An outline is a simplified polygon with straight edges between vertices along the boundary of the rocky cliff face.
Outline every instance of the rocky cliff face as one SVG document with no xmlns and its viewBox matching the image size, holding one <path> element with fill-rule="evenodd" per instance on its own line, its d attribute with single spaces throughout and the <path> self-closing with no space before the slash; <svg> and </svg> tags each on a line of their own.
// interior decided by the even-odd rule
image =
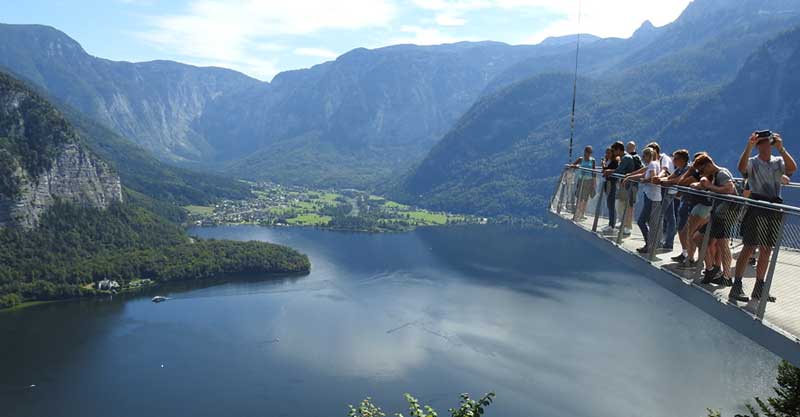
<svg viewBox="0 0 800 417">
<path fill-rule="evenodd" d="M 43 213 L 57 200 L 100 208 L 107 208 L 111 203 L 121 201 L 122 195 L 120 179 L 108 165 L 94 157 L 78 144 L 71 143 L 64 145 L 48 170 L 38 176 L 31 176 L 20 168 L 16 173 L 20 181 L 19 189 L 14 197 L 0 196 L 0 226 L 19 226 L 27 228 L 35 227 Z"/>
<path fill-rule="evenodd" d="M 100 208 L 106 208 L 111 204 L 122 200 L 122 191 L 119 177 L 108 164 L 98 158 L 86 149 L 72 129 L 51 105 L 20 83 L 0 72 L 0 161 L 2 177 L 0 184 L 0 226 L 32 228 L 37 226 L 41 215 L 57 201 L 61 201 Z"/>
</svg>

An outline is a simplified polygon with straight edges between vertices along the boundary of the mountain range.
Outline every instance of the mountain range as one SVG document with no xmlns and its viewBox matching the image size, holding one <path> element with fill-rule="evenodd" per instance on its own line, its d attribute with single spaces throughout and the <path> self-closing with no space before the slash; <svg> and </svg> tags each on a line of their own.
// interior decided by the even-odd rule
<svg viewBox="0 0 800 417">
<path fill-rule="evenodd" d="M 797 102 L 800 90 L 791 88 L 800 76 L 792 72 L 793 45 L 798 45 L 796 28 L 800 23 L 800 2 L 780 0 L 732 2 L 709 0 L 695 0 L 676 21 L 659 29 L 646 25 L 630 39 L 605 39 L 592 42 L 581 57 L 578 86 L 575 140 L 575 157 L 585 145 L 593 145 L 601 157 L 603 148 L 615 140 L 660 141 L 664 149 L 707 150 L 729 165 L 751 131 L 767 126 L 777 130 L 794 126 L 792 104 Z M 503 214 L 526 215 L 541 213 L 560 167 L 568 161 L 569 111 L 573 74 L 552 70 L 551 64 L 522 63 L 530 77 L 517 82 L 507 76 L 508 86 L 477 101 L 418 165 L 387 189 L 401 201 L 444 209 L 491 215 Z M 769 106 L 752 104 L 759 91 L 768 97 Z M 511 68 L 512 74 L 522 74 L 518 68 Z"/>
<path fill-rule="evenodd" d="M 440 209 L 488 215 L 528 215 L 540 213 L 553 181 L 568 153 L 569 119 L 577 35 L 550 38 L 537 45 L 514 46 L 495 42 L 467 42 L 434 46 L 399 45 L 369 50 L 361 47 L 315 67 L 281 73 L 266 83 L 230 70 L 159 61 L 135 63 L 110 61 L 87 54 L 76 41 L 54 28 L 35 25 L 0 25 L 0 66 L 42 90 L 86 136 L 90 147 L 114 165 L 132 189 L 157 199 L 189 202 L 245 193 L 244 185 L 207 172 L 239 178 L 314 186 L 373 188 L 405 202 Z M 775 86 L 790 85 L 794 77 L 785 64 L 758 69 L 759 57 L 779 61 L 779 55 L 766 53 L 800 24 L 800 3 L 794 0 L 694 0 L 676 21 L 658 28 L 646 21 L 630 38 L 600 38 L 587 34 L 581 35 L 575 140 L 575 150 L 587 144 L 600 148 L 616 139 L 646 141 L 657 137 L 667 149 L 687 145 L 686 138 L 702 134 L 702 147 L 731 159 L 730 142 L 760 126 L 789 127 L 795 91 Z M 769 106 L 751 110 L 734 103 L 750 77 L 771 77 Z"/>
<path fill-rule="evenodd" d="M 462 43 L 434 46 L 400 45 L 372 50 L 360 48 L 312 68 L 281 73 L 270 82 L 262 82 L 233 71 L 217 68 L 203 68 L 167 61 L 134 63 L 110 61 L 88 55 L 78 43 L 53 27 L 35 25 L 0 25 L 0 65 L 61 101 L 154 153 L 160 159 L 229 173 L 234 176 L 302 184 L 368 187 L 418 161 L 490 84 L 493 78 L 518 61 L 562 48 L 563 42 L 553 41 L 537 46 L 514 46 L 493 42 Z"/>
</svg>

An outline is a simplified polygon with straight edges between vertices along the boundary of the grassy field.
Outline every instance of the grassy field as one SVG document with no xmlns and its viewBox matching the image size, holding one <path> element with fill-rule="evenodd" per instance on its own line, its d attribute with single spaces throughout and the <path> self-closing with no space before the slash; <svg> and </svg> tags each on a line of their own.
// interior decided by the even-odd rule
<svg viewBox="0 0 800 417">
<path fill-rule="evenodd" d="M 206 216 L 214 213 L 214 207 L 207 206 L 203 206 L 190 205 L 182 207 L 187 210 L 190 214 L 195 215 Z"/>
<path fill-rule="evenodd" d="M 425 211 L 421 211 L 410 211 L 406 213 L 412 219 L 420 221 L 428 225 L 442 225 L 446 224 L 448 217 L 446 214 L 440 213 L 434 213 Z"/>
<path fill-rule="evenodd" d="M 306 214 L 299 215 L 295 217 L 287 219 L 287 223 L 292 225 L 315 226 L 322 226 L 327 225 L 331 218 L 332 217 L 319 215 L 314 213 Z"/>
</svg>

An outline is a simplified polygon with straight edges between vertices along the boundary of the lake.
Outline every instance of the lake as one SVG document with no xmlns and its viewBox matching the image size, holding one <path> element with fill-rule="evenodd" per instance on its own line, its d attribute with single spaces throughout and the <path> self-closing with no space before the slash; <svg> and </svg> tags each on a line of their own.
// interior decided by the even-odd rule
<svg viewBox="0 0 800 417">
<path fill-rule="evenodd" d="M 239 277 L 236 282 L 179 284 L 141 295 L 44 304 L 0 314 L 0 416 L 346 416 L 346 405 L 370 396 L 388 412 L 405 411 L 402 393 L 412 393 L 444 414 L 463 391 L 478 395 L 494 390 L 498 396 L 486 415 L 502 417 L 569 416 L 705 416 L 705 407 L 739 410 L 744 400 L 771 392 L 778 358 L 618 261 L 604 256 L 589 243 L 559 229 L 544 230 L 491 226 L 422 229 L 406 234 L 355 234 L 306 229 L 233 226 L 191 230 L 200 237 L 267 241 L 290 245 L 309 255 L 313 272 L 301 277 Z M 149 300 L 157 293 L 174 299 L 156 305 Z"/>
</svg>

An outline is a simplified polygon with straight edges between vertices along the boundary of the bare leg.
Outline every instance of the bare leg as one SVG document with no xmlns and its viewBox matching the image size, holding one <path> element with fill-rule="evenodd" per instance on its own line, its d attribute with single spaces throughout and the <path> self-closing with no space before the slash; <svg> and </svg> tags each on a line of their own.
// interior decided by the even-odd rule
<svg viewBox="0 0 800 417">
<path fill-rule="evenodd" d="M 772 251 L 772 247 L 764 246 L 759 246 L 759 255 L 756 268 L 756 277 L 758 281 L 764 281 L 765 279 Z"/>
<path fill-rule="evenodd" d="M 702 234 L 700 234 L 701 237 L 698 243 L 696 236 L 699 229 L 706 223 L 706 219 L 700 217 L 694 216 L 690 216 L 687 224 L 686 229 L 688 260 L 694 260 L 695 256 L 695 250 L 702 245 Z"/>
<path fill-rule="evenodd" d="M 678 231 L 678 235 L 679 241 L 683 250 L 688 250 L 689 245 L 687 241 L 687 233 L 688 225 L 685 225 L 682 229 Z"/>
<path fill-rule="evenodd" d="M 705 268 L 708 270 L 712 269 L 717 261 L 717 239 L 711 239 L 707 247 L 705 257 L 704 256 Z M 701 240 L 698 247 L 702 244 L 702 240 Z M 698 234 L 702 239 L 702 235 L 703 234 Z"/>
<path fill-rule="evenodd" d="M 731 270 L 732 256 L 730 250 L 729 239 L 718 239 L 718 258 L 721 263 L 724 276 L 730 278 L 731 276 Z"/>
<path fill-rule="evenodd" d="M 742 278 L 747 267 L 750 259 L 755 249 L 755 246 L 749 246 L 745 245 L 742 249 L 737 259 L 735 270 L 735 278 Z"/>
</svg>

